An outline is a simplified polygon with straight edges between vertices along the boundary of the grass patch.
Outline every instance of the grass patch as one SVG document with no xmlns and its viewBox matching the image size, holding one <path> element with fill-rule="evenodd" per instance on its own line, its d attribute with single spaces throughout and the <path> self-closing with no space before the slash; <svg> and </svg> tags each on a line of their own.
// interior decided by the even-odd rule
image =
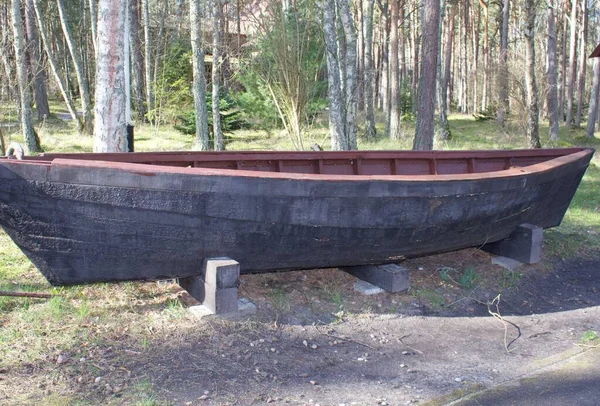
<svg viewBox="0 0 600 406">
<path fill-rule="evenodd" d="M 413 295 L 418 298 L 422 299 L 428 302 L 434 310 L 439 310 L 445 305 L 445 300 L 442 294 L 433 290 L 429 289 L 419 289 L 414 291 L 413 290 Z"/>
<path fill-rule="evenodd" d="M 185 309 L 182 304 L 178 299 L 168 299 L 165 306 L 164 312 L 165 312 L 172 318 L 177 319 L 183 317 L 184 313 L 185 313 Z"/>
<path fill-rule="evenodd" d="M 500 278 L 500 289 L 506 289 L 515 287 L 523 276 L 521 273 L 514 271 L 506 270 L 501 273 Z"/>
<path fill-rule="evenodd" d="M 597 332 L 589 330 L 585 331 L 582 335 L 581 342 L 583 343 L 587 343 L 594 342 L 600 340 L 600 337 Z"/>
<path fill-rule="evenodd" d="M 477 282 L 480 278 L 476 271 L 474 267 L 469 267 L 461 271 L 451 268 L 443 268 L 439 270 L 439 275 L 441 279 L 445 282 L 449 283 L 453 283 L 466 290 L 470 290 L 474 288 Z"/>
<path fill-rule="evenodd" d="M 288 294 L 285 290 L 280 287 L 272 287 L 268 293 L 269 298 L 274 310 L 278 313 L 286 312 L 291 310 L 291 301 Z"/>
</svg>

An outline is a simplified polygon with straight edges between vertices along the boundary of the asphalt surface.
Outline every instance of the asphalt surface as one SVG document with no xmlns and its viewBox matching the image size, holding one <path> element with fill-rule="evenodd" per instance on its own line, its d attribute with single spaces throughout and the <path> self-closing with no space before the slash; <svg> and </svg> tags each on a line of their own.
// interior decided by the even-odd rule
<svg viewBox="0 0 600 406">
<path fill-rule="evenodd" d="M 469 395 L 462 399 L 449 404 L 462 406 L 491 405 L 505 406 L 512 405 L 542 405 L 555 406 L 571 405 L 594 406 L 600 405 L 600 348 L 594 348 L 590 346 L 589 350 L 564 360 L 542 372 L 499 386 L 477 393 Z"/>
</svg>

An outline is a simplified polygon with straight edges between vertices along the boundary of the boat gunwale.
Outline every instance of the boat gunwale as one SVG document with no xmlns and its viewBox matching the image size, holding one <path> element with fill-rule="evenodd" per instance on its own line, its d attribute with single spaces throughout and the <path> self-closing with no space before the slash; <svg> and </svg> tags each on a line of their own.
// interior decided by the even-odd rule
<svg viewBox="0 0 600 406">
<path fill-rule="evenodd" d="M 154 156 L 159 157 L 166 162 L 171 160 L 164 160 L 165 157 L 174 156 L 173 160 L 189 157 L 201 157 L 205 160 L 220 161 L 235 160 L 238 155 L 240 159 L 259 160 L 306 160 L 329 159 L 442 159 L 492 158 L 525 157 L 561 156 L 592 149 L 585 147 L 572 147 L 568 148 L 513 149 L 487 150 L 431 150 L 427 151 L 411 150 L 360 150 L 338 151 L 170 151 L 148 152 L 134 152 L 135 156 L 144 157 L 149 160 Z M 124 161 L 118 160 L 113 162 L 126 162 L 127 157 L 133 155 L 130 153 L 41 153 L 35 157 L 28 157 L 29 159 L 42 158 L 56 159 L 60 158 L 67 159 L 71 156 L 84 157 L 88 160 L 104 160 L 91 158 L 96 157 L 124 157 Z M 247 158 L 251 155 L 255 158 Z M 48 159 L 40 159 L 41 162 Z"/>
<path fill-rule="evenodd" d="M 33 157 L 23 160 L 12 160 L 4 162 L 45 166 L 49 168 L 56 167 L 73 167 L 120 170 L 144 176 L 153 176 L 163 174 L 176 174 L 194 176 L 214 176 L 288 180 L 343 181 L 353 182 L 368 181 L 402 181 L 417 182 L 446 181 L 469 181 L 522 176 L 548 171 L 560 166 L 575 162 L 595 152 L 592 148 L 566 148 L 562 149 L 456 151 L 367 151 L 365 154 L 382 160 L 388 157 L 380 155 L 389 153 L 398 159 L 450 159 L 531 157 L 549 156 L 554 158 L 535 164 L 496 171 L 451 174 L 383 175 L 328 174 L 261 171 L 239 169 L 184 167 L 128 162 L 85 159 L 73 159 L 57 157 L 52 160 L 38 160 Z M 181 155 L 201 154 L 205 157 L 209 154 L 229 160 L 235 160 L 234 155 L 273 155 L 280 156 L 284 154 L 301 157 L 306 160 L 323 159 L 367 159 L 364 154 L 356 154 L 361 151 L 303 152 L 290 152 L 284 153 L 276 151 L 260 152 L 242 151 L 223 154 L 222 152 L 180 152 Z M 143 152 L 135 154 L 156 155 L 179 154 L 176 152 Z M 83 154 L 55 154 L 62 156 L 75 155 L 79 156 Z M 52 158 L 52 154 L 42 154 L 39 156 Z M 99 158 L 107 154 L 98 154 Z M 89 153 L 90 158 L 96 154 Z"/>
</svg>

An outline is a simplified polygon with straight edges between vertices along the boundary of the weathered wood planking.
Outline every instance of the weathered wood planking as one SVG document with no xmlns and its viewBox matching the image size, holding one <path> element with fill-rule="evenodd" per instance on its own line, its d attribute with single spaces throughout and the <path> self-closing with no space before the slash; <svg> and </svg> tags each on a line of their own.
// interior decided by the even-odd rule
<svg viewBox="0 0 600 406">
<path fill-rule="evenodd" d="M 528 223 L 547 228 L 559 224 L 592 156 L 592 149 L 533 151 L 531 158 L 518 151 L 499 151 L 486 158 L 504 163 L 507 157 L 533 162 L 532 166 L 513 168 L 496 172 L 473 173 L 473 168 L 485 168 L 486 159 L 470 164 L 467 157 L 463 175 L 339 175 L 273 172 L 238 170 L 175 167 L 100 161 L 66 159 L 57 156 L 42 162 L 0 160 L 0 224 L 52 284 L 65 285 L 103 281 L 175 278 L 198 275 L 205 258 L 228 256 L 240 262 L 242 272 L 315 268 L 392 263 L 400 258 L 453 250 L 497 241 L 510 235 L 519 224 Z M 138 153 L 118 155 L 119 159 L 138 159 Z M 201 154 L 185 154 L 197 162 Z M 368 166 L 368 158 L 362 158 L 361 167 Z M 245 153 L 246 158 L 257 161 L 258 157 Z M 288 158 L 298 162 L 298 153 Z M 459 159 L 450 153 L 446 158 Z"/>
</svg>

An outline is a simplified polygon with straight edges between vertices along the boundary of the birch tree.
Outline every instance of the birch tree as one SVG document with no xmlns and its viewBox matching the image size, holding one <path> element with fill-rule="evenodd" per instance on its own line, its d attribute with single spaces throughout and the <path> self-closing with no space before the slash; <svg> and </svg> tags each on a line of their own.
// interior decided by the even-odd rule
<svg viewBox="0 0 600 406">
<path fill-rule="evenodd" d="M 585 90 L 586 71 L 587 63 L 587 32 L 588 20 L 587 13 L 588 15 L 587 0 L 581 0 L 581 22 L 579 39 L 580 37 L 580 47 L 577 82 L 577 95 L 576 104 L 577 102 L 576 112 L 574 120 L 574 127 L 579 128 L 581 124 L 582 113 Z"/>
<path fill-rule="evenodd" d="M 482 87 L 481 110 L 483 111 L 487 109 L 488 103 L 488 89 L 489 61 L 489 13 L 488 4 L 483 0 L 479 0 L 479 2 L 482 7 L 484 11 L 483 45 L 483 80 Z"/>
<path fill-rule="evenodd" d="M 26 0 L 25 7 L 25 14 L 27 38 L 27 48 L 29 59 L 30 73 L 32 77 L 35 103 L 37 112 L 38 120 L 42 120 L 50 114 L 46 85 L 46 76 L 39 48 L 39 38 L 34 9 L 33 4 L 33 0 Z"/>
<path fill-rule="evenodd" d="M 400 98 L 399 67 L 398 55 L 399 51 L 399 35 L 398 31 L 399 19 L 399 7 L 402 7 L 399 0 L 390 0 L 391 6 L 390 52 L 389 65 L 390 72 L 389 75 L 390 94 L 389 109 L 389 137 L 393 140 L 397 140 L 401 139 L 401 114 L 399 102 Z"/>
<path fill-rule="evenodd" d="M 84 72 L 84 67 L 74 40 L 73 39 L 66 15 L 64 0 L 56 0 L 62 29 L 66 43 L 70 53 L 74 67 L 81 97 L 81 106 L 83 113 L 83 122 L 84 132 L 89 135 L 94 134 L 91 111 L 92 111 L 91 101 L 88 80 Z"/>
<path fill-rule="evenodd" d="M 220 36 L 221 30 L 220 26 L 221 18 L 221 10 L 220 0 L 212 0 L 213 39 L 212 54 L 212 76 L 211 80 L 212 84 L 212 109 L 213 125 L 214 149 L 219 151 L 224 149 L 223 142 L 223 135 L 221 125 L 219 103 L 219 93 L 220 85 L 219 81 L 220 77 L 220 63 L 219 65 L 221 43 L 220 42 Z"/>
<path fill-rule="evenodd" d="M 200 7 L 199 0 L 190 0 L 190 16 L 192 55 L 193 73 L 193 86 L 192 90 L 194 99 L 196 127 L 196 143 L 195 148 L 201 150 L 209 150 L 209 138 L 207 114 L 206 101 L 206 83 L 204 71 L 204 51 L 202 45 L 202 38 L 200 16 Z"/>
<path fill-rule="evenodd" d="M 140 0 L 130 0 L 130 12 L 131 55 L 134 97 L 133 100 L 137 115 L 136 121 L 138 124 L 146 121 L 147 106 L 144 103 L 145 98 L 144 81 L 144 66 L 141 40 L 140 36 L 141 32 L 141 27 L 139 18 L 140 4 Z"/>
<path fill-rule="evenodd" d="M 31 113 L 31 105 L 30 107 L 31 98 L 30 94 L 31 90 L 27 74 L 27 67 L 25 43 L 25 37 L 21 12 L 21 5 L 19 0 L 11 0 L 11 11 L 13 35 L 13 39 L 17 72 L 17 76 L 20 98 L 20 117 L 21 125 L 25 146 L 25 151 L 28 155 L 39 151 L 40 148 L 37 142 L 32 122 Z"/>
<path fill-rule="evenodd" d="M 46 30 L 39 5 L 39 0 L 33 0 L 33 5 L 36 17 L 37 26 L 42 40 L 48 63 L 50 67 L 56 83 L 63 98 L 72 120 L 76 123 L 78 133 L 82 133 L 83 129 L 83 124 L 78 114 L 64 82 L 61 76 L 58 63 L 50 46 L 51 42 Z"/>
<path fill-rule="evenodd" d="M 547 32 L 548 36 L 547 49 L 547 70 L 546 74 L 548 90 L 547 95 L 547 100 L 549 124 L 549 137 L 552 142 L 558 140 L 559 132 L 559 124 L 557 92 L 556 59 L 557 37 L 554 14 L 555 4 L 555 0 L 549 0 L 547 8 Z"/>
<path fill-rule="evenodd" d="M 568 32 L 567 16 L 568 14 L 568 2 L 564 0 L 562 2 L 561 17 L 562 25 L 560 55 L 560 71 L 559 69 L 560 77 L 558 83 L 558 109 L 559 123 L 563 123 L 565 119 L 565 110 L 564 106 L 565 102 L 565 94 L 567 70 L 567 45 L 566 47 Z"/>
<path fill-rule="evenodd" d="M 97 21 L 98 17 L 97 10 L 97 0 L 89 0 L 90 19 L 91 23 L 91 28 L 92 40 L 95 53 L 97 49 Z"/>
<path fill-rule="evenodd" d="M 420 67 L 418 94 L 418 111 L 413 148 L 414 150 L 431 150 L 433 147 L 434 129 L 434 117 L 436 86 L 436 72 L 439 44 L 437 35 L 440 15 L 440 5 L 439 0 L 422 0 L 422 6 L 421 10 L 422 32 Z"/>
<path fill-rule="evenodd" d="M 374 0 L 365 0 L 364 25 L 364 91 L 365 117 L 365 137 L 368 139 L 374 138 L 376 134 L 375 124 L 374 107 L 373 81 L 374 77 L 373 72 L 373 51 L 372 47 L 373 41 L 373 22 Z"/>
<path fill-rule="evenodd" d="M 146 108 L 148 112 L 152 111 L 154 107 L 154 98 L 152 88 L 152 62 L 150 27 L 150 22 L 148 0 L 141 0 L 143 21 L 144 39 L 144 61 L 145 75 L 146 97 Z M 194 0 L 189 3 L 197 3 L 197 0 Z M 192 47 L 194 47 L 194 42 L 192 37 Z M 194 30 L 193 23 L 191 30 Z M 197 17 L 198 22 L 199 24 L 199 17 Z M 193 13 L 190 10 L 190 15 Z"/>
<path fill-rule="evenodd" d="M 346 50 L 345 55 L 345 132 L 347 139 L 348 148 L 353 150 L 357 148 L 357 132 L 356 119 L 358 99 L 357 57 L 357 38 L 356 29 L 350 9 L 348 4 L 349 0 L 337 0 L 339 8 L 341 20 L 345 37 Z"/>
<path fill-rule="evenodd" d="M 536 1 L 525 1 L 526 24 L 524 34 L 525 38 L 526 52 L 526 69 L 525 73 L 527 100 L 527 124 L 526 129 L 529 146 L 532 148 L 540 148 L 539 131 L 539 119 L 538 92 L 535 75 L 535 47 L 534 34 L 536 11 Z"/>
<path fill-rule="evenodd" d="M 328 85 L 329 123 L 329 128 L 332 150 L 346 150 L 348 146 L 344 131 L 343 102 L 341 90 L 340 70 L 338 56 L 338 50 L 336 38 L 335 11 L 335 0 L 323 0 L 322 4 L 323 10 L 323 23 L 327 69 Z"/>
<path fill-rule="evenodd" d="M 448 93 L 448 89 L 450 82 L 451 70 L 452 52 L 454 28 L 454 23 L 456 7 L 453 1 L 448 1 L 449 13 L 446 26 L 445 51 L 445 59 L 443 69 L 440 63 L 437 64 L 440 66 L 440 75 L 441 79 L 438 99 L 439 99 L 439 138 L 443 140 L 449 139 L 450 134 L 447 116 Z"/>
<path fill-rule="evenodd" d="M 497 122 L 500 126 L 504 126 L 505 116 L 508 109 L 508 77 L 509 75 L 507 63 L 508 43 L 508 36 L 509 32 L 508 28 L 510 15 L 510 0 L 503 0 L 502 5 L 502 22 L 501 29 L 500 52 L 498 74 L 499 96 L 499 107 L 497 113 Z"/>
<path fill-rule="evenodd" d="M 587 118 L 586 135 L 587 138 L 594 138 L 594 135 L 596 122 L 600 115 L 599 113 L 600 103 L 600 58 L 596 57 L 594 60 L 593 74 L 592 85 L 590 96 L 588 116 Z M 598 37 L 598 41 L 600 44 L 600 31 Z"/>
<path fill-rule="evenodd" d="M 4 69 L 5 80 L 3 84 L 7 94 L 15 103 L 18 111 L 20 107 L 20 99 L 18 89 L 18 84 L 13 83 L 15 74 L 14 74 L 11 60 L 14 53 L 14 47 L 10 40 L 10 35 L 9 31 L 13 30 L 9 21 L 9 16 L 11 7 L 11 3 L 9 2 L 3 5 L 0 10 L 0 59 Z"/>
<path fill-rule="evenodd" d="M 127 152 L 128 148 L 127 141 L 127 136 L 125 80 L 125 20 L 128 14 L 126 3 L 120 0 L 98 0 L 98 17 L 97 28 L 98 32 L 97 45 L 96 87 L 95 100 L 94 152 Z"/>
<path fill-rule="evenodd" d="M 568 79 L 567 80 L 567 100 L 566 123 L 567 128 L 571 128 L 573 124 L 573 101 L 575 84 L 576 70 L 576 56 L 577 34 L 577 5 L 576 0 L 571 0 L 572 7 L 570 21 L 570 35 Z"/>
</svg>

